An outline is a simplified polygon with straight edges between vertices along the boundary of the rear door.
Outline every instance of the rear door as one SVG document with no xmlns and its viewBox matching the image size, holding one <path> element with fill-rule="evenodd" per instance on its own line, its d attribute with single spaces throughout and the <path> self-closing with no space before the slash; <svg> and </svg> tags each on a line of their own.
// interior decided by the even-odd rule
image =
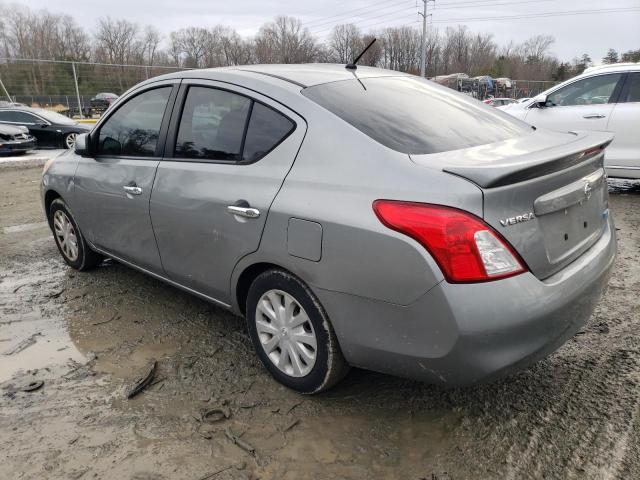
<svg viewBox="0 0 640 480">
<path fill-rule="evenodd" d="M 75 205 L 72 206 L 83 232 L 94 245 L 112 254 L 156 273 L 162 273 L 162 267 L 149 216 L 149 202 L 153 182 L 163 149 L 163 142 L 177 88 L 173 82 L 159 82 L 136 92 L 117 107 L 92 133 L 92 139 L 96 144 L 96 158 L 80 157 L 75 177 Z"/>
<path fill-rule="evenodd" d="M 150 212 L 165 272 L 170 279 L 225 303 L 229 303 L 230 279 L 233 268 L 240 259 L 258 248 L 269 208 L 294 161 L 306 130 L 306 123 L 297 114 L 269 98 L 246 89 L 219 82 L 199 80 L 184 80 L 174 110 L 165 155 L 158 168 L 151 197 Z"/>
<path fill-rule="evenodd" d="M 547 106 L 543 108 L 528 108 L 525 119 L 531 125 L 564 132 L 580 130 L 605 131 L 612 111 L 621 86 L 623 73 L 609 73 L 580 79 L 557 90 L 548 95 Z"/>
<path fill-rule="evenodd" d="M 640 122 L 640 72 L 629 72 L 627 76 L 618 101 L 613 110 L 607 127 L 615 136 L 614 140 L 607 150 L 605 166 L 611 175 L 635 178 L 640 178 Z"/>
</svg>

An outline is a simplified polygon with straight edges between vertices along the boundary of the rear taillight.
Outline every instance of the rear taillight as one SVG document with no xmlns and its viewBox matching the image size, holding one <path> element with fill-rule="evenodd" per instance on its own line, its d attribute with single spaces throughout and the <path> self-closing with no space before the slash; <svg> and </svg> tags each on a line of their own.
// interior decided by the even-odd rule
<svg viewBox="0 0 640 480">
<path fill-rule="evenodd" d="M 517 254 L 501 236 L 479 218 L 469 213 L 454 208 L 436 205 L 390 200 L 376 200 L 373 204 L 373 210 L 384 225 L 416 240 L 428 250 L 438 264 L 447 280 L 452 283 L 489 281 L 509 277 L 526 271 L 524 264 Z"/>
</svg>

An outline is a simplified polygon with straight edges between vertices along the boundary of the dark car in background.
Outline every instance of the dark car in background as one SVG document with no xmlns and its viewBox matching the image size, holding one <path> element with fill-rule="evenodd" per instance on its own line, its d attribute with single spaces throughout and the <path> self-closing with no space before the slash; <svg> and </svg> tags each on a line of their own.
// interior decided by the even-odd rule
<svg viewBox="0 0 640 480">
<path fill-rule="evenodd" d="M 23 107 L 10 107 L 8 108 L 0 108 L 0 125 L 4 125 L 23 126 L 27 128 L 29 133 L 36 138 L 39 147 L 64 148 L 69 149 L 74 147 L 77 134 L 87 133 L 91 128 L 77 123 L 71 119 L 55 112 L 39 108 Z"/>
<path fill-rule="evenodd" d="M 0 155 L 22 154 L 35 148 L 36 144 L 36 138 L 29 134 L 27 127 L 7 125 L 0 124 Z"/>
<path fill-rule="evenodd" d="M 103 92 L 104 93 L 99 93 L 90 99 L 90 106 L 92 111 L 101 112 L 105 111 L 119 96 L 113 93 Z"/>
</svg>

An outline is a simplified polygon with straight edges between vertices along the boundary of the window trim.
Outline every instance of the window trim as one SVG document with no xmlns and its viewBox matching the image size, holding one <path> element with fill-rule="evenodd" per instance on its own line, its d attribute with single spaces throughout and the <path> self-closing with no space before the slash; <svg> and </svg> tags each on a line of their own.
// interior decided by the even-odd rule
<svg viewBox="0 0 640 480">
<path fill-rule="evenodd" d="M 21 110 L 17 108 L 6 108 L 4 109 L 0 109 L 0 112 L 16 112 L 25 114 L 33 116 L 37 119 L 41 120 L 41 123 L 27 122 L 16 122 L 10 121 L 0 120 L 1 123 L 16 125 L 29 125 L 33 126 L 42 124 L 51 126 L 53 124 L 36 114 L 32 112 Z"/>
<path fill-rule="evenodd" d="M 117 99 L 117 104 L 111 104 L 115 106 L 108 115 L 102 118 L 91 133 L 90 138 L 93 155 L 95 159 L 113 158 L 139 160 L 147 160 L 156 161 L 163 157 L 166 141 L 168 124 L 172 114 L 177 93 L 177 87 L 180 83 L 180 79 L 165 81 L 154 83 L 144 85 L 127 96 L 122 96 Z M 154 155 L 150 156 L 120 155 L 114 155 L 102 154 L 98 152 L 100 133 L 105 123 L 121 108 L 131 100 L 136 97 L 152 90 L 171 87 L 160 126 L 158 139 Z"/>
<path fill-rule="evenodd" d="M 617 103 L 624 104 L 633 104 L 640 103 L 640 100 L 634 101 L 629 101 L 623 100 L 628 93 L 630 88 L 631 82 L 634 75 L 638 76 L 640 79 L 640 70 L 638 71 L 630 71 L 626 72 L 626 77 L 623 85 L 620 92 Z"/>
<path fill-rule="evenodd" d="M 597 74 L 582 76 L 580 78 L 576 78 L 568 83 L 564 83 L 558 86 L 547 94 L 547 98 L 560 90 L 572 85 L 577 82 L 588 79 L 606 75 L 615 75 L 620 74 L 621 76 L 615 86 L 610 97 L 610 101 L 601 105 L 612 105 L 616 104 L 619 98 L 623 83 L 626 77 L 626 72 L 601 72 Z M 594 107 L 594 105 L 556 105 L 554 106 L 546 106 L 543 108 L 560 108 L 583 107 Z M 535 102 L 530 104 L 527 108 L 538 108 Z"/>
<path fill-rule="evenodd" d="M 163 161 L 219 164 L 234 165 L 250 165 L 260 161 L 267 156 L 295 132 L 298 127 L 298 123 L 290 116 L 273 106 L 250 95 L 225 86 L 208 84 L 206 80 L 193 79 L 192 81 L 183 82 L 180 86 L 177 97 L 173 114 L 169 126 Z M 175 150 L 179 128 L 188 93 L 191 87 L 201 87 L 216 90 L 224 91 L 247 98 L 251 102 L 245 124 L 241 143 L 240 156 L 240 160 L 222 160 L 199 158 L 179 157 L 175 156 Z M 274 111 L 288 119 L 292 123 L 292 127 L 283 137 L 261 156 L 251 161 L 242 160 L 248 130 L 255 103 L 258 103 Z"/>
</svg>

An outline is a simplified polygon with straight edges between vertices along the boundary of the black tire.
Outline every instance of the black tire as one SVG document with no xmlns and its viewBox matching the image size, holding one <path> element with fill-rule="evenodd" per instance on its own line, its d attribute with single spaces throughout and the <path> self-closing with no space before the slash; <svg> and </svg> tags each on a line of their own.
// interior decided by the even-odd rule
<svg viewBox="0 0 640 480">
<path fill-rule="evenodd" d="M 91 249 L 86 242 L 71 212 L 65 202 L 62 199 L 58 198 L 52 201 L 49 210 L 49 223 L 53 233 L 56 244 L 61 255 L 67 264 L 73 268 L 80 271 L 86 270 L 94 267 L 102 262 L 103 257 Z M 62 213 L 70 223 L 76 238 L 77 250 L 77 256 L 74 258 L 67 253 L 63 248 L 61 239 L 56 233 L 56 229 L 54 223 L 54 219 L 58 210 Z"/>
<path fill-rule="evenodd" d="M 286 271 L 274 269 L 263 272 L 253 282 L 249 290 L 246 303 L 246 315 L 249 333 L 257 354 L 263 364 L 275 379 L 287 387 L 304 394 L 313 394 L 329 389 L 342 379 L 349 372 L 349 367 L 341 351 L 335 334 L 327 315 L 317 298 L 301 280 Z M 279 290 L 288 294 L 304 309 L 313 327 L 316 339 L 316 359 L 310 371 L 304 376 L 292 376 L 280 370 L 271 360 L 265 351 L 259 338 L 256 321 L 258 302 L 264 294 L 271 290 Z"/>
</svg>

